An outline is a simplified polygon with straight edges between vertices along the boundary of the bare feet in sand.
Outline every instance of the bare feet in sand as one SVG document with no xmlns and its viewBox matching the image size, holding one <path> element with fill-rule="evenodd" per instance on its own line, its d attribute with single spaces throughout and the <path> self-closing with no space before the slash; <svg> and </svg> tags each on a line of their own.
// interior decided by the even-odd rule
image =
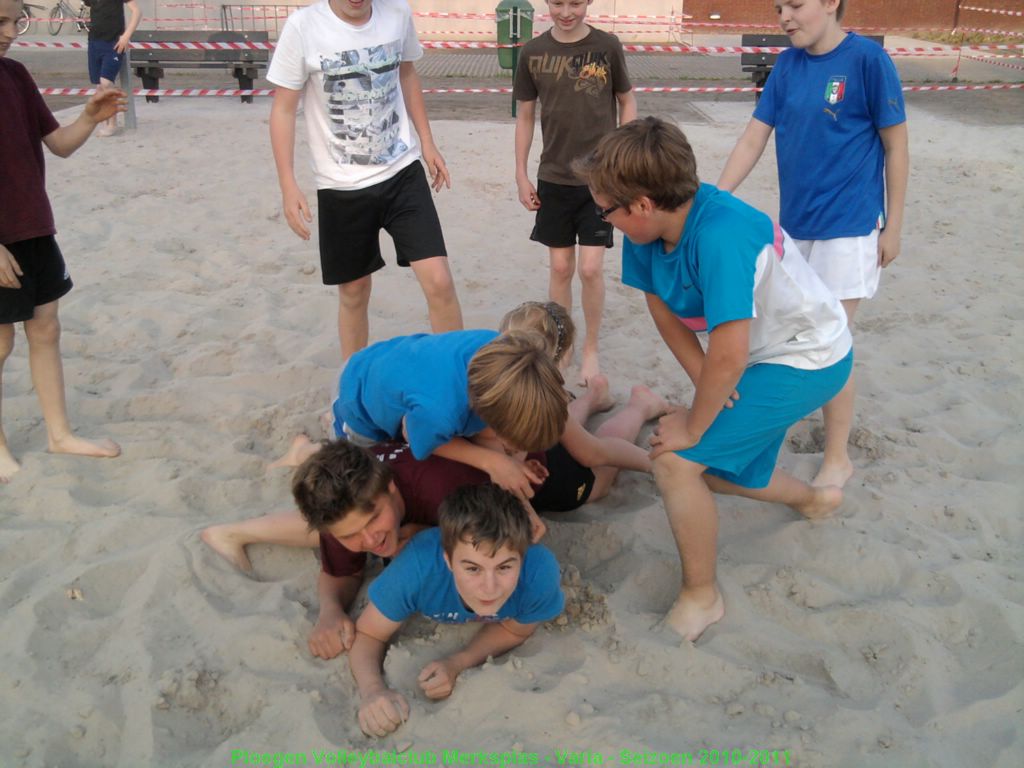
<svg viewBox="0 0 1024 768">
<path fill-rule="evenodd" d="M 651 421 L 669 412 L 670 406 L 668 402 L 644 385 L 636 385 L 632 388 L 628 404 L 629 406 L 639 408 L 645 421 Z"/>
<path fill-rule="evenodd" d="M 16 473 L 22 468 L 10 453 L 7 447 L 4 445 L 0 447 L 0 484 L 5 484 L 9 482 L 15 473 Z"/>
<path fill-rule="evenodd" d="M 211 526 L 203 530 L 200 535 L 201 539 L 217 553 L 233 565 L 244 572 L 251 573 L 253 569 L 244 547 L 229 530 L 233 527 L 229 524 Z"/>
<path fill-rule="evenodd" d="M 48 448 L 49 452 L 57 454 L 64 454 L 103 458 L 113 458 L 121 455 L 121 447 L 110 439 L 91 440 L 85 439 L 72 434 L 58 439 L 50 438 Z"/>
<path fill-rule="evenodd" d="M 602 413 L 611 409 L 615 405 L 615 400 L 611 395 L 609 391 L 609 382 L 606 376 L 602 374 L 597 374 L 589 379 L 587 383 L 587 394 L 591 399 L 591 413 Z"/>
<path fill-rule="evenodd" d="M 588 387 L 591 380 L 600 374 L 599 356 L 596 349 L 592 350 L 584 349 L 579 374 L 579 385 Z"/>
<path fill-rule="evenodd" d="M 841 488 L 835 486 L 817 487 L 812 486 L 813 496 L 811 500 L 803 504 L 791 505 L 793 509 L 808 519 L 820 519 L 828 517 L 839 507 L 843 499 L 843 492 Z"/>
<path fill-rule="evenodd" d="M 695 642 L 709 626 L 719 621 L 724 615 L 724 600 L 715 585 L 689 590 L 684 588 L 664 619 L 664 624 L 688 641 Z"/>
<path fill-rule="evenodd" d="M 304 462 L 307 458 L 315 453 L 320 449 L 320 445 L 312 442 L 310 438 L 304 434 L 300 434 L 293 438 L 292 442 L 287 452 L 282 456 L 276 460 L 268 464 L 267 472 L 282 467 L 292 468 L 297 467 Z"/>
<path fill-rule="evenodd" d="M 840 462 L 827 462 L 823 463 L 814 479 L 812 480 L 811 485 L 817 487 L 835 486 L 842 489 L 853 474 L 854 470 L 853 464 L 848 457 Z"/>
</svg>

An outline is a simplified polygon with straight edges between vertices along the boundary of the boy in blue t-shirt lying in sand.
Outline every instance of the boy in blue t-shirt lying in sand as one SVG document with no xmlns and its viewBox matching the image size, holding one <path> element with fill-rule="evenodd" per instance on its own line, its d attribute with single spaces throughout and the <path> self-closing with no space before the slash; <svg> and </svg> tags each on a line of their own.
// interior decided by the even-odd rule
<svg viewBox="0 0 1024 768">
<path fill-rule="evenodd" d="M 483 622 L 480 629 L 463 649 L 425 665 L 417 679 L 426 697 L 438 700 L 450 696 L 459 673 L 518 646 L 533 634 L 539 623 L 556 618 L 564 608 L 558 563 L 552 553 L 541 545 L 530 545 L 531 521 L 521 502 L 512 494 L 493 485 L 462 487 L 447 498 L 440 509 L 439 527 L 418 534 L 370 586 L 368 604 L 356 623 L 356 639 L 349 653 L 350 667 L 360 693 L 359 725 L 366 734 L 382 736 L 395 730 L 409 717 L 407 698 L 384 683 L 382 666 L 386 645 L 407 618 L 416 612 L 443 623 Z"/>
</svg>

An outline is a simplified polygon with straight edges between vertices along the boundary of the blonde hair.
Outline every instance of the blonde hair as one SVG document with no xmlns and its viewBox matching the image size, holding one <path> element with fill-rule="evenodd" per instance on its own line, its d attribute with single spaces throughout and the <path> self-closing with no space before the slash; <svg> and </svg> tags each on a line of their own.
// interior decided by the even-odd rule
<svg viewBox="0 0 1024 768">
<path fill-rule="evenodd" d="M 677 126 L 652 116 L 632 121 L 605 135 L 592 152 L 573 163 L 573 169 L 597 194 L 608 197 L 613 205 L 628 206 L 641 197 L 647 196 L 660 210 L 675 210 L 693 198 L 700 184 L 693 150 L 682 131 Z"/>
<path fill-rule="evenodd" d="M 497 433 L 498 437 L 515 449 L 531 452 L 547 450 L 558 442 L 564 430 L 568 415 L 568 396 L 564 388 L 564 381 L 548 350 L 543 335 L 530 331 L 511 331 L 485 345 L 473 356 L 468 368 L 470 405 L 483 421 Z"/>
<path fill-rule="evenodd" d="M 538 332 L 544 339 L 550 355 L 557 365 L 574 343 L 575 326 L 567 310 L 561 305 L 554 301 L 544 302 L 529 301 L 521 304 L 506 314 L 501 321 L 499 329 L 502 333 L 518 330 Z"/>
</svg>

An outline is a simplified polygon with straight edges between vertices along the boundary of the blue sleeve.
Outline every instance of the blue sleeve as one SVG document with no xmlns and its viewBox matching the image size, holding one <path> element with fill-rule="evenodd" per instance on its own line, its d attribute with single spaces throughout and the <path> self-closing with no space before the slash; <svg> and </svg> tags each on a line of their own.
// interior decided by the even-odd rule
<svg viewBox="0 0 1024 768">
<path fill-rule="evenodd" d="M 623 237 L 622 258 L 622 280 L 623 284 L 639 289 L 647 293 L 654 293 L 649 256 L 649 249 L 645 246 L 637 246 L 627 237 Z"/>
<path fill-rule="evenodd" d="M 438 410 L 441 404 L 436 404 L 433 408 L 423 405 L 415 405 L 405 414 L 405 430 L 407 439 L 414 457 L 419 460 L 423 460 L 427 458 L 439 447 L 445 444 L 458 434 L 454 425 L 442 423 L 445 415 Z"/>
<path fill-rule="evenodd" d="M 549 621 L 560 615 L 564 608 L 564 595 L 560 586 L 560 572 L 556 558 L 546 547 L 535 545 L 528 550 L 525 566 L 526 570 L 522 594 L 517 615 L 509 617 L 520 623 L 527 624 Z"/>
<path fill-rule="evenodd" d="M 736 320 L 754 318 L 754 287 L 757 259 L 765 243 L 757 244 L 758 240 L 748 223 L 734 221 L 720 221 L 714 226 L 705 227 L 701 233 L 697 248 L 699 263 L 698 277 L 709 333 L 720 324 Z"/>
<path fill-rule="evenodd" d="M 881 129 L 898 125 L 906 121 L 904 98 L 898 73 L 890 57 L 882 50 L 868 62 L 866 81 L 868 108 L 876 128 Z"/>
<path fill-rule="evenodd" d="M 424 580 L 419 558 L 420 547 L 415 546 L 416 542 L 415 537 L 403 550 L 378 576 L 371 584 L 368 590 L 369 599 L 385 617 L 394 622 L 401 622 L 418 611 L 418 594 Z"/>
</svg>

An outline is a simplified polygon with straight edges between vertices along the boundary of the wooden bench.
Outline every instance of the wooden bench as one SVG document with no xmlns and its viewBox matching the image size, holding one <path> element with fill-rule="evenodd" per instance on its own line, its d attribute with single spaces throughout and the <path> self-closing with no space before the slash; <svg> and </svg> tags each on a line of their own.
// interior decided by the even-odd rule
<svg viewBox="0 0 1024 768">
<path fill-rule="evenodd" d="M 741 53 L 741 65 L 742 71 L 751 73 L 751 78 L 756 88 L 763 88 L 779 54 L 773 53 Z M 790 47 L 790 39 L 788 35 L 782 34 L 742 34 L 741 45 L 745 47 Z M 864 36 L 884 46 L 884 36 L 878 35 L 869 35 Z M 759 99 L 761 92 L 755 93 L 755 99 Z"/>
<path fill-rule="evenodd" d="M 129 64 L 141 80 L 145 89 L 158 89 L 160 80 L 164 75 L 165 68 L 230 69 L 237 80 L 240 89 L 251 90 L 254 82 L 269 63 L 269 49 L 130 49 Z M 267 31 L 236 32 L 232 31 L 162 30 L 137 30 L 132 37 L 132 42 L 185 42 L 206 43 L 239 42 L 267 43 L 270 38 Z M 159 96 L 146 96 L 147 102 L 159 102 Z M 241 102 L 252 103 L 252 96 L 241 96 Z"/>
</svg>

